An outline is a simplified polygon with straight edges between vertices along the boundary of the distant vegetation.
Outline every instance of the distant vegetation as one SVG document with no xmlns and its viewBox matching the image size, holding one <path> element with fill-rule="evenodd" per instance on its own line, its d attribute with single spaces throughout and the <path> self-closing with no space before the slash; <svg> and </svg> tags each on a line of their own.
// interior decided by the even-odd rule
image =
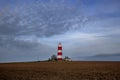
<svg viewBox="0 0 120 80">
<path fill-rule="evenodd" d="M 57 61 L 57 56 L 53 54 L 51 57 L 51 58 L 48 59 L 48 61 Z"/>
<path fill-rule="evenodd" d="M 54 53 L 51 57 L 51 58 L 48 59 L 48 61 L 57 61 L 57 57 Z M 65 56 L 62 61 L 72 61 L 70 60 L 72 59 L 67 56 Z"/>
</svg>

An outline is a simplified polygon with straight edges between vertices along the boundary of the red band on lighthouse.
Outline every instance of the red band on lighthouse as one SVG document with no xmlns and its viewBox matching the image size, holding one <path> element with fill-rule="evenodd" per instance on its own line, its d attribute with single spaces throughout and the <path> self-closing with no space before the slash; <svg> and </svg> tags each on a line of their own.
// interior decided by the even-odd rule
<svg viewBox="0 0 120 80">
<path fill-rule="evenodd" d="M 58 45 L 58 52 L 57 56 L 58 60 L 62 60 L 62 44 L 60 42 Z"/>
</svg>

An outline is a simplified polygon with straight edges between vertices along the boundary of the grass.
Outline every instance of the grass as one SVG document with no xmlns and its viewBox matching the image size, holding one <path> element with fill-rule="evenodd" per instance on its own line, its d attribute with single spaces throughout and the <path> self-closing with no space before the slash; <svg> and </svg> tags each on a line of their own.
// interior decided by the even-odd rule
<svg viewBox="0 0 120 80">
<path fill-rule="evenodd" d="M 120 80 L 120 62 L 111 62 L 89 61 L 78 61 L 78 62 L 73 61 L 71 62 L 36 62 L 20 63 L 6 63 L 8 64 L 1 63 L 0 66 L 0 80 Z"/>
</svg>

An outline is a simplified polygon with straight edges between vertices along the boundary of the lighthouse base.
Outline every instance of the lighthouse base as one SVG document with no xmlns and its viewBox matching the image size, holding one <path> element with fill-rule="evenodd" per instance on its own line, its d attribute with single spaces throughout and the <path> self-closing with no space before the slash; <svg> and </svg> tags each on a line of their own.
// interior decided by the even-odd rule
<svg viewBox="0 0 120 80">
<path fill-rule="evenodd" d="M 62 60 L 62 58 L 58 58 L 58 60 Z"/>
</svg>

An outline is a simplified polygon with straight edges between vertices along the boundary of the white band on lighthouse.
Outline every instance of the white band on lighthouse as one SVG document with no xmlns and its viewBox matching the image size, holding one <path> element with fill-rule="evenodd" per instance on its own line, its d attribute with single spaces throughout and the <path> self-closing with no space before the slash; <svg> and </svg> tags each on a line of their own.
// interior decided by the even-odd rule
<svg viewBox="0 0 120 80">
<path fill-rule="evenodd" d="M 58 50 L 58 52 L 62 52 L 62 50 Z"/>
<path fill-rule="evenodd" d="M 60 55 L 56 56 L 59 58 L 62 58 L 62 56 Z"/>
</svg>

